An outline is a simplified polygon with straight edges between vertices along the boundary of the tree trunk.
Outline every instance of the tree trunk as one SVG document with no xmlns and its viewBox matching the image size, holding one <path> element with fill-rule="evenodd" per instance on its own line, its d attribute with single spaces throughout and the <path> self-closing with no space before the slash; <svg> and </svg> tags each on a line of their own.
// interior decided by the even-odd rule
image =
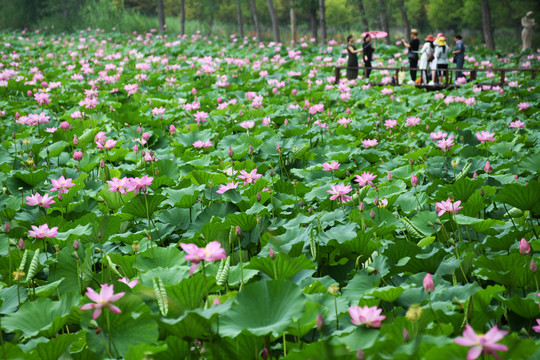
<svg viewBox="0 0 540 360">
<path fill-rule="evenodd" d="M 159 27 L 159 31 L 161 32 L 165 31 L 165 21 L 164 4 L 163 0 L 158 0 L 157 5 L 158 3 L 158 15 Z"/>
<path fill-rule="evenodd" d="M 312 5 L 310 9 L 311 31 L 312 38 L 316 41 L 317 41 L 318 34 L 317 23 L 317 11 L 316 4 L 312 2 L 311 6 Z M 315 1 L 317 0 L 313 0 L 311 1 Z"/>
<path fill-rule="evenodd" d="M 278 43 L 280 42 L 280 38 L 279 27 L 277 16 L 273 3 L 273 0 L 267 0 L 268 4 L 269 11 L 271 18 L 273 30 L 274 37 L 274 41 Z"/>
<path fill-rule="evenodd" d="M 482 10 L 482 24 L 485 41 L 488 49 L 495 49 L 495 46 L 493 34 L 493 30 L 491 22 L 490 6 L 488 0 L 482 0 L 481 4 Z"/>
<path fill-rule="evenodd" d="M 362 0 L 357 0 L 357 4 L 359 9 L 360 16 L 361 22 L 362 20 L 363 31 L 366 32 L 370 31 L 369 26 L 368 18 L 367 18 L 365 9 Z"/>
<path fill-rule="evenodd" d="M 293 8 L 291 3 L 290 13 L 291 29 L 291 39 L 294 44 L 298 43 L 297 42 L 297 37 L 296 22 L 296 18 L 294 6 Z"/>
<path fill-rule="evenodd" d="M 180 27 L 181 35 L 184 35 L 185 33 L 185 0 L 181 0 L 180 4 L 181 8 L 180 10 L 181 12 Z"/>
<path fill-rule="evenodd" d="M 256 29 L 257 37 L 258 41 L 261 41 L 261 31 L 260 26 L 258 20 L 257 12 L 256 8 L 256 4 L 255 0 L 251 0 L 250 2 L 252 15 L 254 23 L 255 29 Z"/>
<path fill-rule="evenodd" d="M 321 35 L 321 44 L 325 45 L 327 44 L 326 17 L 325 0 L 319 0 L 320 17 Z"/>
<path fill-rule="evenodd" d="M 409 43 L 410 39 L 410 25 L 407 13 L 405 8 L 404 1 L 405 0 L 400 0 L 398 5 L 401 13 L 404 31 L 404 37 Z"/>
<path fill-rule="evenodd" d="M 237 6 L 237 19 L 239 36 L 240 38 L 244 38 L 244 31 L 242 13 L 241 4 L 241 0 L 236 0 Z"/>
<path fill-rule="evenodd" d="M 208 31 L 207 35 L 209 38 L 212 34 L 213 25 L 214 17 L 214 13 L 213 11 L 209 14 L 208 21 Z"/>
<path fill-rule="evenodd" d="M 387 8 L 387 1 L 385 0 L 380 0 L 379 3 L 379 7 L 380 19 L 383 32 L 384 31 L 389 35 L 384 38 L 386 44 L 390 46 L 390 30 L 388 13 Z"/>
</svg>

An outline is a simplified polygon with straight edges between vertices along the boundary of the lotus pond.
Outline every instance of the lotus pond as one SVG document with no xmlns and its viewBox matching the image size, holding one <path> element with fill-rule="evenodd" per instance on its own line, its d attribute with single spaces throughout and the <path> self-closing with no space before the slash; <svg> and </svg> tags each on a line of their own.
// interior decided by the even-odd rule
<svg viewBox="0 0 540 360">
<path fill-rule="evenodd" d="M 453 90 L 427 91 L 410 86 L 370 86 L 366 80 L 335 82 L 333 67 L 345 62 L 342 43 L 259 44 L 251 39 L 160 36 L 156 34 L 123 34 L 90 30 L 68 35 L 0 32 L 0 178 L 3 190 L 0 196 L 0 317 L 2 358 L 14 359 L 269 359 L 470 359 L 481 358 L 524 359 L 540 357 L 540 272 L 540 181 L 540 88 L 530 74 L 509 72 L 505 87 L 467 83 Z M 540 53 L 502 54 L 481 49 L 467 53 L 466 68 L 540 67 Z M 402 48 L 377 45 L 375 66 L 408 66 Z M 371 80 L 383 84 L 391 82 L 391 73 L 375 70 Z M 489 82 L 496 74 L 483 71 L 477 82 Z"/>
</svg>

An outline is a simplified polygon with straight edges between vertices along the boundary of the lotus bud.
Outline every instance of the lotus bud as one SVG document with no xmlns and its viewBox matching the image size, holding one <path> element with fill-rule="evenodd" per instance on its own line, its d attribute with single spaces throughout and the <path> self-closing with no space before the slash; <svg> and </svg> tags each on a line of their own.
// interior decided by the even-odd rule
<svg viewBox="0 0 540 360">
<path fill-rule="evenodd" d="M 296 96 L 297 94 L 297 90 L 296 89 L 292 89 L 291 94 L 293 95 L 291 96 Z"/>
<path fill-rule="evenodd" d="M 73 143 L 74 145 L 78 145 L 79 144 L 79 140 L 77 136 L 75 135 L 73 139 Z"/>
<path fill-rule="evenodd" d="M 429 293 L 433 292 L 435 288 L 434 284 L 433 279 L 430 273 L 427 273 L 423 281 L 423 285 L 424 289 L 427 293 Z"/>
<path fill-rule="evenodd" d="M 307 208 L 309 209 L 307 210 L 309 214 L 312 214 L 313 213 L 313 209 L 310 207 L 311 208 Z"/>
<path fill-rule="evenodd" d="M 373 202 L 375 206 L 378 206 L 379 204 L 379 199 L 377 198 L 375 198 Z"/>
<path fill-rule="evenodd" d="M 284 121 L 284 125 L 287 126 L 289 122 L 288 123 L 288 119 L 285 119 Z"/>
<path fill-rule="evenodd" d="M 234 154 L 234 152 L 232 148 L 233 147 L 229 147 L 228 152 L 228 156 L 232 158 Z"/>
<path fill-rule="evenodd" d="M 197 89 L 193 88 L 192 89 L 191 91 L 192 95 L 198 94 L 197 93 Z"/>
<path fill-rule="evenodd" d="M 215 297 L 213 301 L 213 305 L 212 303 L 213 306 L 222 305 L 222 304 L 218 297 Z"/>
<path fill-rule="evenodd" d="M 359 360 L 363 360 L 365 359 L 365 355 L 362 349 L 360 347 L 357 351 L 356 355 L 356 359 Z"/>
<path fill-rule="evenodd" d="M 405 341 L 405 342 L 409 342 L 410 340 L 410 336 L 406 328 L 404 328 L 402 334 Z"/>
<path fill-rule="evenodd" d="M 273 169 L 270 169 L 270 176 L 273 177 L 274 176 L 274 172 Z"/>
<path fill-rule="evenodd" d="M 220 104 L 223 102 L 223 99 L 220 97 L 217 98 L 217 103 Z"/>
<path fill-rule="evenodd" d="M 140 124 L 137 126 L 137 132 L 139 135 L 142 134 L 142 128 Z"/>
<path fill-rule="evenodd" d="M 370 211 L 370 217 L 373 218 L 375 217 L 375 213 L 373 209 Z"/>
<path fill-rule="evenodd" d="M 483 198 L 485 195 L 484 189 L 481 189 L 480 193 Z"/>
<path fill-rule="evenodd" d="M 426 125 L 426 131 L 429 131 L 430 129 L 429 125 Z"/>
<path fill-rule="evenodd" d="M 16 132 L 12 132 L 12 138 L 15 139 L 16 137 Z"/>
<path fill-rule="evenodd" d="M 276 254 L 275 250 L 271 247 L 269 249 L 269 256 L 272 260 L 276 258 Z"/>
<path fill-rule="evenodd" d="M 364 211 L 365 207 L 365 205 L 361 200 L 358 207 L 358 208 L 360 211 Z"/>
<path fill-rule="evenodd" d="M 409 164 L 412 165 L 414 164 L 412 163 L 414 163 L 412 158 L 409 159 Z"/>
<path fill-rule="evenodd" d="M 140 245 L 138 241 L 134 241 L 132 244 L 132 249 L 133 247 L 134 252 L 138 252 L 140 248 Z"/>
<path fill-rule="evenodd" d="M 151 135 L 147 132 L 145 132 L 142 134 L 142 138 L 145 140 L 149 140 L 150 136 Z"/>
<path fill-rule="evenodd" d="M 28 97 L 32 97 L 33 94 L 31 90 L 29 90 L 28 89 L 27 94 Z"/>
<path fill-rule="evenodd" d="M 531 272 L 535 273 L 536 271 L 537 273 L 538 268 L 534 261 L 535 260 L 531 260 L 530 264 L 530 268 Z"/>
<path fill-rule="evenodd" d="M 79 248 L 79 243 L 76 239 L 73 244 L 73 248 L 76 250 L 80 249 Z"/>
<path fill-rule="evenodd" d="M 350 176 L 350 172 L 347 170 L 346 171 L 346 176 L 349 177 Z"/>
<path fill-rule="evenodd" d="M 172 125 L 171 123 L 169 131 L 170 134 L 174 134 L 176 131 L 176 129 L 173 123 Z"/>
<path fill-rule="evenodd" d="M 473 179 L 477 179 L 478 176 L 476 172 L 474 172 L 473 177 Z"/>
<path fill-rule="evenodd" d="M 83 157 L 83 153 L 80 151 L 76 151 L 73 155 L 73 159 L 76 161 L 80 161 Z"/>
<path fill-rule="evenodd" d="M 254 149 L 252 145 L 250 145 L 248 150 L 248 154 L 251 156 L 253 153 Z"/>
<path fill-rule="evenodd" d="M 389 171 L 387 175 L 387 179 L 388 181 L 392 180 L 392 175 L 390 171 Z"/>
<path fill-rule="evenodd" d="M 153 106 L 153 101 L 151 100 L 149 100 L 149 106 Z"/>
<path fill-rule="evenodd" d="M 138 153 L 139 150 L 138 145 L 134 145 L 133 150 L 134 153 Z"/>
<path fill-rule="evenodd" d="M 4 227 L 4 231 L 5 233 L 9 233 L 11 229 L 9 222 L 6 222 Z"/>
<path fill-rule="evenodd" d="M 60 193 L 58 195 L 58 200 L 61 201 L 63 200 L 63 195 L 64 194 Z"/>
<path fill-rule="evenodd" d="M 105 167 L 105 163 L 103 159 L 101 159 L 100 162 L 100 167 L 103 168 Z"/>
<path fill-rule="evenodd" d="M 268 349 L 265 347 L 262 352 L 261 354 L 261 358 L 263 359 L 267 359 L 269 356 Z"/>
<path fill-rule="evenodd" d="M 318 331 L 322 331 L 322 328 L 323 330 L 325 324 L 323 316 L 319 313 L 317 316 L 316 324 Z"/>
<path fill-rule="evenodd" d="M 242 231 L 239 225 L 237 225 L 236 230 L 236 236 L 240 236 L 242 235 Z"/>
<path fill-rule="evenodd" d="M 259 203 L 261 200 L 261 196 L 259 192 L 257 192 L 256 199 Z"/>
<path fill-rule="evenodd" d="M 412 186 L 417 186 L 419 185 L 419 181 L 416 175 L 414 173 L 411 178 L 411 182 Z"/>
<path fill-rule="evenodd" d="M 526 255 L 530 253 L 531 249 L 531 245 L 527 242 L 525 238 L 522 238 L 519 244 L 519 251 L 522 255 Z"/>
<path fill-rule="evenodd" d="M 492 168 L 489 162 L 490 161 L 487 161 L 485 167 L 484 166 L 484 171 L 487 173 L 491 173 L 493 169 Z"/>
<path fill-rule="evenodd" d="M 277 144 L 276 147 L 277 152 L 280 153 L 281 153 L 281 149 L 279 144 Z"/>
</svg>

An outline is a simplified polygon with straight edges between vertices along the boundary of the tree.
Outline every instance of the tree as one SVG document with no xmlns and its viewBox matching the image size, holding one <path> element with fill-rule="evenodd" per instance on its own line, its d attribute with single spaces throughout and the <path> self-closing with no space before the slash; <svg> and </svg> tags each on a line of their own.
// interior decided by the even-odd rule
<svg viewBox="0 0 540 360">
<path fill-rule="evenodd" d="M 274 36 L 274 41 L 279 43 L 280 41 L 279 23 L 278 22 L 277 14 L 274 7 L 273 0 L 267 0 L 268 4 L 269 11 L 272 23 L 273 32 Z"/>
<path fill-rule="evenodd" d="M 398 6 L 401 13 L 404 30 L 404 35 L 406 40 L 410 42 L 410 29 L 411 29 L 407 13 L 405 7 L 404 0 L 398 0 Z"/>
<path fill-rule="evenodd" d="M 316 42 L 318 37 L 317 16 L 317 7 L 316 0 L 310 0 L 310 6 L 309 10 L 310 16 L 311 29 L 312 37 Z"/>
<path fill-rule="evenodd" d="M 357 5 L 359 10 L 359 15 L 362 23 L 363 29 L 364 32 L 368 32 L 370 30 L 369 28 L 369 24 L 367 15 L 363 2 L 363 0 L 356 0 Z"/>
<path fill-rule="evenodd" d="M 161 32 L 165 31 L 165 17 L 164 4 L 163 0 L 159 0 L 157 1 L 158 7 L 157 5 L 158 11 L 159 31 Z"/>
<path fill-rule="evenodd" d="M 294 0 L 291 0 L 290 12 L 291 30 L 291 40 L 295 45 L 297 42 L 296 21 L 295 6 Z"/>
<path fill-rule="evenodd" d="M 185 33 L 185 0 L 181 0 L 180 5 L 181 18 L 180 21 L 180 29 L 181 35 L 184 35 Z"/>
<path fill-rule="evenodd" d="M 258 41 L 261 41 L 261 31 L 258 19 L 255 0 L 250 0 L 251 10 L 255 28 L 256 29 L 257 37 Z"/>
<path fill-rule="evenodd" d="M 325 0 L 319 0 L 320 19 L 321 33 L 321 43 L 326 46 L 327 41 L 326 20 L 326 15 Z"/>
<path fill-rule="evenodd" d="M 484 37 L 485 42 L 488 49 L 494 49 L 495 47 L 492 24 L 491 23 L 491 16 L 489 2 L 488 0 L 482 0 L 481 4 L 482 8 L 482 25 Z"/>
<path fill-rule="evenodd" d="M 388 0 L 378 0 L 377 4 L 380 21 L 381 26 L 383 31 L 384 31 L 389 35 L 384 38 L 384 40 L 389 46 L 390 42 L 390 28 L 388 10 Z"/>
<path fill-rule="evenodd" d="M 237 10 L 237 19 L 239 36 L 241 38 L 245 37 L 244 36 L 243 21 L 242 17 L 241 0 L 236 0 Z"/>
</svg>

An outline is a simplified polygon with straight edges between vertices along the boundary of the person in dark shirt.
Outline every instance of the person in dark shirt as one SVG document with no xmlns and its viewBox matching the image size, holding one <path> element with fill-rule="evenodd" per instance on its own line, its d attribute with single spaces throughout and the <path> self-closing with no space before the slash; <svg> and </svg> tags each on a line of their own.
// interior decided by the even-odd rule
<svg viewBox="0 0 540 360">
<path fill-rule="evenodd" d="M 410 70 L 411 80 L 414 84 L 415 80 L 416 82 L 418 62 L 419 57 L 418 55 L 420 44 L 418 37 L 418 30 L 414 29 L 411 29 L 411 39 L 410 43 L 403 39 L 402 38 L 402 42 L 407 49 L 408 47 L 408 57 Z"/>
<path fill-rule="evenodd" d="M 464 59 L 465 47 L 461 35 L 457 34 L 458 35 L 455 35 L 454 39 L 456 43 L 456 49 L 451 53 L 454 54 L 454 61 L 456 64 L 456 69 L 460 70 L 463 69 L 464 63 Z M 461 77 L 465 77 L 461 71 L 456 71 L 456 80 Z"/>
<path fill-rule="evenodd" d="M 365 69 L 364 73 L 364 77 L 368 80 L 371 72 L 372 63 L 371 65 L 371 63 L 374 50 L 374 49 L 371 43 L 371 36 L 369 33 L 364 36 L 363 48 L 363 52 L 364 56 L 363 57 Z"/>
<path fill-rule="evenodd" d="M 347 73 L 347 80 L 356 80 L 358 77 L 358 53 L 364 51 L 360 48 L 358 51 L 354 45 L 354 40 L 355 40 L 353 35 L 349 35 L 347 38 L 347 47 L 348 57 L 347 68 L 348 66 Z M 355 69 L 348 69 L 350 68 L 357 68 Z"/>
</svg>

